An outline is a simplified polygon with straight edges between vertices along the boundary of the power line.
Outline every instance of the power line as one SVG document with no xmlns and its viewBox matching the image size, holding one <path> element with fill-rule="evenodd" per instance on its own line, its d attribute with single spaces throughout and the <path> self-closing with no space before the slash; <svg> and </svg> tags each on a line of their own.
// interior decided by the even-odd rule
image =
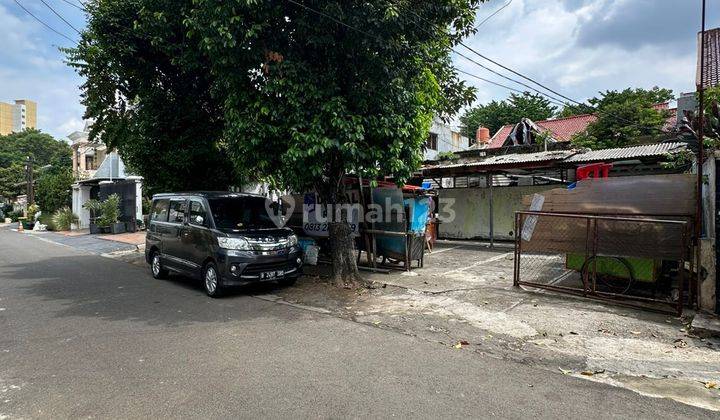
<svg viewBox="0 0 720 420">
<path fill-rule="evenodd" d="M 494 12 L 483 20 L 477 25 L 473 28 L 476 30 L 494 16 L 511 4 L 513 0 L 509 0 L 509 1 Z"/>
<path fill-rule="evenodd" d="M 469 61 L 499 76 L 519 84 L 540 94 L 549 98 L 551 103 L 564 106 L 562 101 L 534 88 L 524 83 L 508 77 L 487 67 L 473 59 L 456 50 L 451 48 L 452 51 Z M 352 30 L 359 32 L 385 43 L 385 40 L 378 36 L 355 27 L 339 20 L 325 13 L 303 4 L 299 3 L 294 0 L 286 0 L 289 2 L 316 14 L 327 18 Z M 515 92 L 524 93 L 524 92 L 478 76 L 472 74 L 456 68 L 455 70 L 491 84 L 505 88 Z M 454 147 L 456 145 L 439 138 L 443 142 Z M 426 30 L 413 21 L 414 25 L 427 32 Z"/>
<path fill-rule="evenodd" d="M 580 102 L 574 100 L 554 90 L 549 88 L 542 84 L 500 63 L 485 56 L 461 41 L 458 41 L 458 44 L 482 58 L 524 79 L 529 81 L 554 94 L 562 98 L 580 105 Z M 427 23 L 438 28 L 438 26 L 433 22 L 431 22 L 421 16 L 410 9 L 406 9 L 413 15 Z M 431 33 L 423 27 L 414 23 L 415 25 L 429 33 Z M 510 79 L 506 76 L 501 76 L 507 79 Z M 453 49 L 456 53 L 460 55 L 457 51 Z M 496 74 L 500 74 L 499 73 L 492 71 Z M 514 81 L 517 83 L 521 84 L 520 82 Z M 487 67 L 483 66 L 482 67 L 487 69 Z"/>
<path fill-rule="evenodd" d="M 522 78 L 531 82 L 556 95 L 571 102 L 575 103 L 579 105 L 583 103 L 577 101 L 562 94 L 536 81 L 531 78 L 524 75 L 498 62 L 487 57 L 468 46 L 464 42 L 459 42 L 459 44 L 480 57 Z"/>
<path fill-rule="evenodd" d="M 551 96 L 527 84 L 514 79 L 500 73 L 484 65 L 462 53 L 452 48 L 451 51 L 486 70 L 503 78 L 523 86 L 541 95 L 548 97 L 553 101 L 562 102 L 562 100 Z M 313 13 L 320 15 L 329 19 L 348 28 L 364 34 L 370 37 L 380 40 L 382 42 L 386 42 L 382 38 L 341 21 L 332 16 L 294 0 L 286 0 L 289 2 L 305 9 Z M 430 35 L 433 35 L 433 33 L 413 22 L 413 24 Z M 411 11 L 409 11 L 419 17 L 418 15 Z M 430 24 L 434 24 L 431 21 Z"/>
<path fill-rule="evenodd" d="M 525 87 L 539 94 L 556 101 L 562 102 L 563 101 L 522 82 L 500 73 L 482 64 L 462 53 L 451 47 L 450 50 L 469 61 L 494 74 Z M 437 29 L 439 26 L 434 23 L 429 21 L 410 9 L 406 10 L 419 19 L 433 26 Z M 423 31 L 432 36 L 435 34 L 424 27 L 417 24 L 417 22 L 411 22 L 416 26 Z M 472 51 L 479 54 L 461 42 L 459 44 Z M 568 99 L 559 93 L 558 96 Z M 512 0 L 506 4 L 507 6 Z"/>
<path fill-rule="evenodd" d="M 527 92 L 507 86 L 485 78 L 476 75 L 457 68 L 454 69 L 458 72 L 466 75 L 485 82 L 491 84 L 495 85 L 514 92 L 523 94 Z M 561 102 L 553 100 L 549 100 L 549 102 L 562 107 L 566 105 Z"/>
<path fill-rule="evenodd" d="M 14 0 L 14 2 L 28 14 L 32 17 L 37 21 L 53 32 L 62 37 L 68 40 L 72 43 L 75 44 L 76 42 L 68 36 L 60 32 L 52 27 L 36 16 L 21 4 L 18 0 Z"/>
<path fill-rule="evenodd" d="M 333 21 L 350 29 L 357 31 L 366 35 L 383 41 L 380 37 L 360 29 L 347 24 L 337 19 L 332 16 L 318 10 L 312 8 L 306 5 L 293 0 L 286 0 L 289 2 L 305 9 L 316 14 L 323 16 Z"/>
<path fill-rule="evenodd" d="M 67 4 L 82 11 L 88 11 L 83 7 L 78 5 L 68 0 L 60 0 Z"/>
<path fill-rule="evenodd" d="M 51 6 L 44 0 L 39 0 L 58 17 L 76 32 L 81 36 L 81 32 L 74 26 L 61 15 Z"/>
<path fill-rule="evenodd" d="M 603 114 L 628 123 L 628 127 L 637 127 L 664 133 L 664 131 L 655 127 L 644 126 L 617 115 L 608 113 L 599 109 L 575 100 L 557 92 L 532 79 L 517 72 L 485 56 L 460 41 L 458 43 L 478 56 L 520 76 L 553 93 L 578 105 L 584 105 L 588 107 L 598 114 Z M 548 98 L 557 99 L 526 84 L 504 75 L 489 68 L 469 58 L 456 50 L 451 48 L 453 52 L 483 68 L 506 79 L 527 87 L 536 92 Z M 408 12 L 429 24 L 438 28 L 438 26 L 419 15 L 412 10 L 408 9 Z M 414 22 L 415 26 L 429 33 L 427 29 Z"/>
<path fill-rule="evenodd" d="M 511 81 L 527 88 L 533 91 L 554 101 L 562 102 L 562 100 L 552 96 L 533 87 L 525 83 L 512 78 L 496 71 L 461 53 L 456 50 L 450 49 L 458 55 L 473 63 L 482 68 L 507 80 Z"/>
</svg>

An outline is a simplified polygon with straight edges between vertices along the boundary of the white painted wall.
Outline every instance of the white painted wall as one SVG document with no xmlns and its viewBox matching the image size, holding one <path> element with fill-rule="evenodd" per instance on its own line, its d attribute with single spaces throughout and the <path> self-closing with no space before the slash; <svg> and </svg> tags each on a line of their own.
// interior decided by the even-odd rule
<svg viewBox="0 0 720 420">
<path fill-rule="evenodd" d="M 452 127 L 444 123 L 440 119 L 435 118 L 431 127 L 430 132 L 438 135 L 437 150 L 433 150 L 427 149 L 424 154 L 424 160 L 435 160 L 439 152 L 454 152 L 468 149 L 468 138 L 464 136 L 460 136 L 458 148 L 453 146 L 452 135 Z"/>
<path fill-rule="evenodd" d="M 489 217 L 489 190 L 486 186 L 480 188 L 448 188 L 438 189 L 439 199 L 439 210 L 441 215 L 446 213 L 445 206 L 450 205 L 448 209 L 454 211 L 455 215 L 454 220 L 443 220 L 439 225 L 439 238 L 466 239 L 489 239 L 490 228 Z M 546 185 L 542 186 L 527 186 L 493 187 L 493 219 L 494 235 L 496 239 L 510 240 L 514 238 L 515 211 L 524 210 L 522 203 L 523 196 L 528 195 L 558 187 L 558 185 Z"/>
<path fill-rule="evenodd" d="M 26 106 L 23 104 L 14 104 L 13 107 L 12 117 L 13 121 L 13 126 L 12 130 L 15 132 L 20 132 L 25 130 L 26 126 Z"/>
<path fill-rule="evenodd" d="M 87 209 L 83 208 L 83 204 L 90 199 L 90 187 L 77 184 L 72 186 L 72 210 L 79 218 L 79 229 L 85 229 L 89 228 L 90 214 Z"/>
</svg>

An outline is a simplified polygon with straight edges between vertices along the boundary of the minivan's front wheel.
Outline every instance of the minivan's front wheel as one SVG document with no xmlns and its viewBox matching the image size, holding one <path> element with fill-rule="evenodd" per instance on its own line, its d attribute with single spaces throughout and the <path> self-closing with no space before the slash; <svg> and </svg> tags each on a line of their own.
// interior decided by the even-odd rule
<svg viewBox="0 0 720 420">
<path fill-rule="evenodd" d="M 166 269 L 163 269 L 161 261 L 159 252 L 155 251 L 157 252 L 153 252 L 151 259 L 151 270 L 152 274 L 155 279 L 163 279 L 167 277 L 169 273 Z"/>
<path fill-rule="evenodd" d="M 206 294 L 211 297 L 215 298 L 221 296 L 222 292 L 222 288 L 219 275 L 215 264 L 211 262 L 206 265 L 203 275 L 203 283 Z"/>
</svg>

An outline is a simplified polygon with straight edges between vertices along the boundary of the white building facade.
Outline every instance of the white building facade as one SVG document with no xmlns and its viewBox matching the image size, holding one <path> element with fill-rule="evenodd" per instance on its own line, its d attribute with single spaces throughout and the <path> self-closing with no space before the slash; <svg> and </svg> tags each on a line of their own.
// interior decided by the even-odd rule
<svg viewBox="0 0 720 420">
<path fill-rule="evenodd" d="M 466 150 L 471 146 L 469 139 L 461 134 L 458 129 L 454 129 L 449 125 L 444 123 L 443 121 L 436 117 L 433 121 L 426 144 L 426 149 L 424 153 L 424 160 L 437 160 L 440 153 L 447 152 L 454 152 Z"/>
</svg>

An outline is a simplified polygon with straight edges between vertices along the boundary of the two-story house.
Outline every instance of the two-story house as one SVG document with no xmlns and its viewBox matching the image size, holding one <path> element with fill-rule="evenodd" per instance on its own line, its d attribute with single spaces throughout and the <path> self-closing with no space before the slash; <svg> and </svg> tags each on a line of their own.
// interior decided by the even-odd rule
<svg viewBox="0 0 720 420">
<path fill-rule="evenodd" d="M 89 133 L 92 122 L 87 120 L 82 131 L 76 131 L 68 135 L 71 142 L 71 147 L 73 151 L 72 164 L 73 174 L 76 180 L 88 179 L 94 175 L 96 171 L 107 155 L 107 147 L 100 142 L 91 142 L 89 139 Z"/>
</svg>

